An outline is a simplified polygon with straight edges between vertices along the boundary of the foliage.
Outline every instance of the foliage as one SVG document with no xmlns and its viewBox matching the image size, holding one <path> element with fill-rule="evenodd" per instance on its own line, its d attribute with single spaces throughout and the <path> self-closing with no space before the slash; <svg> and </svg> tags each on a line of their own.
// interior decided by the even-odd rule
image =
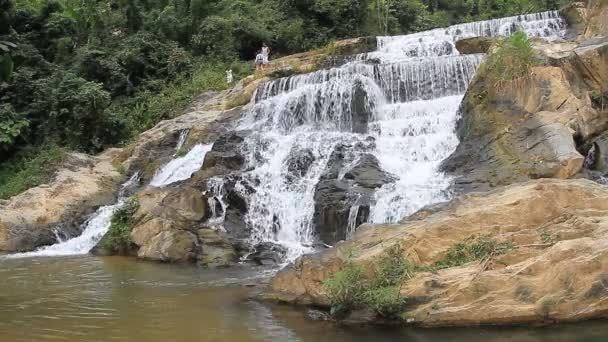
<svg viewBox="0 0 608 342">
<path fill-rule="evenodd" d="M 25 150 L 55 144 L 65 149 L 96 153 L 108 147 L 124 144 L 159 121 L 180 113 L 190 101 L 203 91 L 225 89 L 224 71 L 232 66 L 236 80 L 251 72 L 251 60 L 264 41 L 272 48 L 273 57 L 320 47 L 333 40 L 356 36 L 407 33 L 482 18 L 488 18 L 557 7 L 556 0 L 299 0 L 124 0 L 115 1 L 80 0 L 0 0 L 0 162 L 18 163 Z"/>
<path fill-rule="evenodd" d="M 426 270 L 435 271 L 448 268 L 461 266 L 470 262 L 482 260 L 492 256 L 504 255 L 514 248 L 512 242 L 497 242 L 497 241 L 484 236 L 479 238 L 471 237 L 464 241 L 455 245 L 448 250 L 443 258 L 435 263 L 429 268 Z"/>
<path fill-rule="evenodd" d="M 351 260 L 347 261 L 343 268 L 327 279 L 324 284 L 332 309 L 332 314 L 336 315 L 343 314 L 357 307 L 366 306 L 371 308 L 379 315 L 388 319 L 397 319 L 405 307 L 406 299 L 400 295 L 400 286 L 414 275 L 415 268 L 403 254 L 400 246 L 396 244 L 388 249 L 373 262 L 373 272 L 367 272 L 365 268 Z"/>
<path fill-rule="evenodd" d="M 34 148 L 29 148 L 21 151 L 14 159 L 11 163 L 4 163 L 0 164 L 0 199 L 7 199 L 28 189 L 51 181 L 58 166 L 63 159 L 65 150 L 53 144 L 49 146 Z"/>
<path fill-rule="evenodd" d="M 125 201 L 124 205 L 113 214 L 110 227 L 103 239 L 102 244 L 102 248 L 116 252 L 124 252 L 129 250 L 132 244 L 131 233 L 133 226 L 133 216 L 139 208 L 139 203 L 137 197 L 132 197 Z"/>
<path fill-rule="evenodd" d="M 496 51 L 490 55 L 482 67 L 482 72 L 487 78 L 491 82 L 498 88 L 508 82 L 520 80 L 524 79 L 530 75 L 530 71 L 532 67 L 540 63 L 533 49 L 530 41 L 524 32 L 518 31 L 514 35 L 502 39 L 498 42 Z"/>
</svg>

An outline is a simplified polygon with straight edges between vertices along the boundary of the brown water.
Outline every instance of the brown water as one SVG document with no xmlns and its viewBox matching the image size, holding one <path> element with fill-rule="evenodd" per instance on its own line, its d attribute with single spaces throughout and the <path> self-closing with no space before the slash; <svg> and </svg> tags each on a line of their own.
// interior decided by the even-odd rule
<svg viewBox="0 0 608 342">
<path fill-rule="evenodd" d="M 382 329 L 366 327 L 342 327 L 326 322 L 309 321 L 304 311 L 288 307 L 263 304 L 247 299 L 253 290 L 242 285 L 257 283 L 269 274 L 267 269 L 239 269 L 212 271 L 197 268 L 153 264 L 120 258 L 70 257 L 14 260 L 0 260 L 0 341 L 144 341 L 148 342 L 165 341 L 236 341 L 240 342 L 257 341 L 405 341 L 428 342 L 451 341 L 526 341 L 608 341 L 608 322 L 599 322 L 541 328 L 477 329 Z"/>
</svg>

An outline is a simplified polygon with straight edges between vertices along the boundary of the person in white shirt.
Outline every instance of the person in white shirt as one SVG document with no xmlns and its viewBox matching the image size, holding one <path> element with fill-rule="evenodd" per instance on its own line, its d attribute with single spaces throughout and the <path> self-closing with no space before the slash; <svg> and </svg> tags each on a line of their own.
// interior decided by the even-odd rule
<svg viewBox="0 0 608 342">
<path fill-rule="evenodd" d="M 263 67 L 263 63 L 264 59 L 263 55 L 260 50 L 256 56 L 255 61 L 255 65 L 256 71 L 262 69 Z"/>
<path fill-rule="evenodd" d="M 263 57 L 263 66 L 265 66 L 269 63 L 269 59 L 270 49 L 264 42 L 261 52 L 261 53 Z"/>
</svg>

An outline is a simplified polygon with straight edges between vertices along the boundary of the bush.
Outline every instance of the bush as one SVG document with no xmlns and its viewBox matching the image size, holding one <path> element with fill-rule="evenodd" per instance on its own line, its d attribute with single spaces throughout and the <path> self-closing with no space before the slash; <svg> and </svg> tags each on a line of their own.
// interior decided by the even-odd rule
<svg viewBox="0 0 608 342">
<path fill-rule="evenodd" d="M 427 270 L 434 271 L 448 268 L 461 266 L 470 262 L 482 260 L 489 257 L 506 254 L 513 249 L 513 244 L 510 242 L 502 242 L 500 243 L 495 240 L 484 237 L 477 239 L 475 237 L 471 237 L 464 242 L 458 243 L 449 249 L 444 257 L 435 263 Z"/>
<path fill-rule="evenodd" d="M 499 88 L 508 83 L 513 81 L 522 80 L 529 76 L 532 67 L 541 63 L 537 57 L 527 36 L 524 32 L 518 31 L 512 36 L 502 39 L 498 42 L 496 51 L 490 55 L 481 68 L 480 73 L 483 73 L 495 88 Z"/>
<path fill-rule="evenodd" d="M 360 265 L 351 260 L 347 261 L 345 266 L 326 280 L 324 284 L 331 306 L 332 315 L 342 315 L 353 309 L 366 306 L 372 308 L 379 316 L 389 319 L 398 319 L 406 304 L 406 298 L 400 295 L 400 289 L 402 284 L 413 276 L 415 268 L 404 255 L 399 245 L 395 245 L 387 249 L 373 264 L 373 272 L 370 274 Z"/>
<path fill-rule="evenodd" d="M 139 203 L 137 197 L 130 197 L 122 207 L 115 212 L 112 218 L 110 227 L 103 239 L 102 244 L 103 248 L 114 252 L 123 254 L 127 252 L 131 249 L 132 242 L 131 237 L 131 233 L 133 226 L 133 216 L 139 208 Z"/>
<path fill-rule="evenodd" d="M 23 151 L 15 156 L 11 161 L 0 164 L 0 199 L 7 199 L 24 191 L 32 187 L 47 183 L 53 179 L 55 172 L 63 159 L 65 154 L 65 150 L 55 145 L 50 145 L 42 148 L 31 148 Z"/>
</svg>

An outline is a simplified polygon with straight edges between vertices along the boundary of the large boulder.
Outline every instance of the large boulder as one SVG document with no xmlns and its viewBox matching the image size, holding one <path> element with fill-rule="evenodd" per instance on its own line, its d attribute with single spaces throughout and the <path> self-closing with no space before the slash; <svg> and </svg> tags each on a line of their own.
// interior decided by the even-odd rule
<svg viewBox="0 0 608 342">
<path fill-rule="evenodd" d="M 492 47 L 496 44 L 497 39 L 490 37 L 474 37 L 470 38 L 466 38 L 458 40 L 455 45 L 457 50 L 461 54 L 484 54 L 489 52 Z"/>
<path fill-rule="evenodd" d="M 134 215 L 134 225 L 131 235 L 132 241 L 138 248 L 137 256 L 143 259 L 166 262 L 194 262 L 198 253 L 198 242 L 196 234 L 200 224 L 208 218 L 210 213 L 207 200 L 200 191 L 187 186 L 183 186 L 178 188 L 167 190 L 152 189 L 140 192 L 137 196 L 140 207 Z"/>
<path fill-rule="evenodd" d="M 569 43 L 546 44 L 535 40 L 534 47 L 545 60 L 545 65 L 533 67 L 529 76 L 524 79 L 500 85 L 489 83 L 483 68 L 472 82 L 461 106 L 461 118 L 457 125 L 457 133 L 461 143 L 456 150 L 443 164 L 443 169 L 457 175 L 454 187 L 456 191 L 480 191 L 529 179 L 549 177 L 568 178 L 576 176 L 582 169 L 584 159 L 580 152 L 587 153 L 591 141 L 608 127 L 608 117 L 594 107 L 590 93 L 603 92 L 608 83 L 608 75 L 604 70 L 608 60 L 608 52 L 602 39 L 593 39 L 577 46 Z"/>
<path fill-rule="evenodd" d="M 402 324 L 410 323 L 425 326 L 439 326 L 565 322 L 606 317 L 608 308 L 608 188 L 587 180 L 566 180 L 544 179 L 509 186 L 492 192 L 471 194 L 395 225 L 367 225 L 360 228 L 354 238 L 318 255 L 304 256 L 275 276 L 265 297 L 283 302 L 321 306 L 330 304 L 323 283 L 347 262 L 355 262 L 371 271 L 375 260 L 387 249 L 399 246 L 404 256 L 420 268 L 428 267 L 445 258 L 448 251 L 458 244 L 470 243 L 472 237 L 483 237 L 488 241 L 504 242 L 512 247 L 502 254 L 493 254 L 481 260 L 464 263 L 430 272 L 421 270 L 415 272 L 399 286 L 401 298 L 411 299 L 402 313 Z"/>
<path fill-rule="evenodd" d="M 51 183 L 32 188 L 0 204 L 0 251 L 9 252 L 19 252 L 30 251 L 39 247 L 53 244 L 57 242 L 56 233 L 65 238 L 74 237 L 81 233 L 83 224 L 89 214 L 93 213 L 100 206 L 111 204 L 114 200 L 120 183 L 124 177 L 114 166 L 113 160 L 120 154 L 120 150 L 112 149 L 96 157 L 76 153 L 67 155 Z"/>
<path fill-rule="evenodd" d="M 381 169 L 378 161 L 373 155 L 366 153 L 353 153 L 356 147 L 344 145 L 338 145 L 332 153 L 330 157 L 325 170 L 316 186 L 314 195 L 315 209 L 313 220 L 318 235 L 323 243 L 330 244 L 347 238 L 354 228 L 367 221 L 374 191 L 384 185 L 395 181 L 395 178 Z"/>
</svg>

